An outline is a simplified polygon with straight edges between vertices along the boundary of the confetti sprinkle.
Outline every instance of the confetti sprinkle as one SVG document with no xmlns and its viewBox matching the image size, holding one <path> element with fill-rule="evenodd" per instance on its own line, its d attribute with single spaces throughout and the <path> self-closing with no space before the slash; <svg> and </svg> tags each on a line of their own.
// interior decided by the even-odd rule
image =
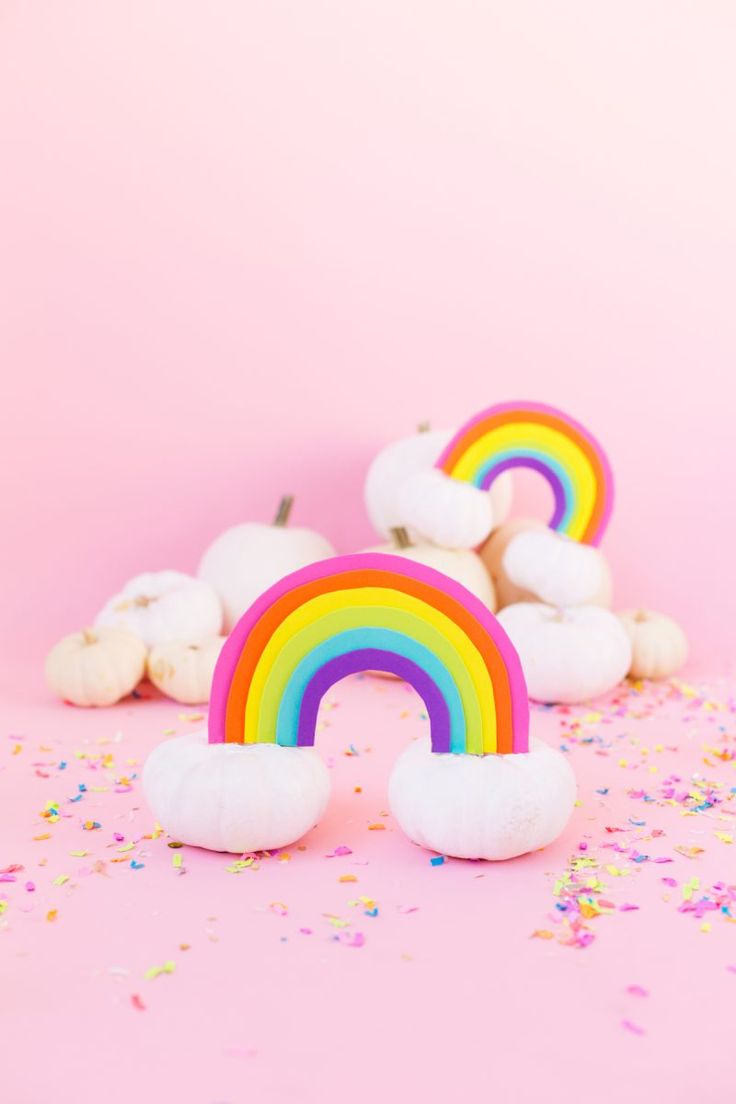
<svg viewBox="0 0 736 1104">
<path fill-rule="evenodd" d="M 159 966 L 153 966 L 146 970 L 143 977 L 147 980 L 152 980 L 164 975 L 169 975 L 175 973 L 176 965 L 174 961 L 170 960 Z"/>
</svg>

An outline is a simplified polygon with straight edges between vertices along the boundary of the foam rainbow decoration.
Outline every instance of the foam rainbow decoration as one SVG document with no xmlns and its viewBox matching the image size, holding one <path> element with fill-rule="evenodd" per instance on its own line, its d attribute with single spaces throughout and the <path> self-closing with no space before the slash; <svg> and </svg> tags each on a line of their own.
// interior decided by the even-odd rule
<svg viewBox="0 0 736 1104">
<path fill-rule="evenodd" d="M 209 720 L 209 743 L 276 743 L 286 746 L 313 745 L 320 699 L 333 683 L 349 674 L 369 669 L 393 672 L 413 685 L 423 699 L 429 716 L 432 751 L 477 754 L 527 752 L 529 712 L 526 688 L 519 658 L 504 630 L 486 607 L 465 588 L 438 571 L 390 554 L 369 553 L 331 558 L 292 573 L 265 592 L 237 623 L 223 648 L 214 673 Z"/>
<path fill-rule="evenodd" d="M 494 406 L 477 415 L 458 431 L 438 460 L 436 466 L 451 477 L 487 489 L 503 471 L 516 467 L 529 467 L 543 474 L 553 489 L 555 505 L 550 527 L 576 540 L 595 545 L 599 543 L 609 520 L 613 502 L 613 476 L 607 457 L 594 437 L 579 423 L 559 410 L 541 403 L 513 402 Z"/>
</svg>

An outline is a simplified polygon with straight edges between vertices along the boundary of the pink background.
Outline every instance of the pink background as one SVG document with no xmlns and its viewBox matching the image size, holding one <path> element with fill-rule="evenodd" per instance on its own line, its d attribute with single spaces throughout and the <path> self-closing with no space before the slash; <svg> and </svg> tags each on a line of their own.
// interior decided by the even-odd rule
<svg viewBox="0 0 736 1104">
<path fill-rule="evenodd" d="M 237 519 L 269 518 L 283 489 L 297 493 L 296 521 L 322 529 L 343 552 L 371 541 L 361 496 L 364 470 L 376 448 L 428 418 L 437 426 L 457 424 L 491 402 L 524 396 L 554 402 L 589 424 L 608 448 L 618 479 L 618 505 L 605 547 L 613 560 L 621 602 L 652 604 L 681 617 L 692 635 L 696 665 L 723 669 L 736 607 L 731 575 L 732 373 L 736 355 L 736 149 L 733 4 L 668 2 L 636 5 L 336 2 L 6 3 L 0 4 L 0 209 L 4 212 L 0 256 L 0 357 L 5 381 L 0 439 L 4 533 L 1 598 L 13 659 L 37 672 L 46 647 L 62 632 L 85 622 L 129 574 L 165 565 L 192 570 L 210 536 Z"/>
<path fill-rule="evenodd" d="M 565 407 L 601 437 L 615 466 L 619 498 L 607 542 L 621 603 L 648 603 L 680 616 L 693 641 L 692 672 L 733 672 L 733 381 L 736 358 L 736 6 L 703 0 L 616 4 L 409 0 L 161 0 L 0 2 L 0 489 L 4 522 L 0 546 L 3 706 L 0 734 L 0 1030 L 8 1104 L 176 1101 L 185 1104 L 506 1099 L 521 1104 L 593 1093 L 600 1101 L 691 1100 L 706 1087 L 731 1100 L 735 926 L 717 913 L 710 929 L 677 910 L 689 878 L 700 877 L 700 894 L 731 877 L 734 794 L 733 687 L 626 689 L 600 707 L 536 712 L 533 719 L 553 745 L 568 744 L 582 799 L 565 834 L 545 851 L 507 864 L 431 863 L 386 814 L 386 779 L 398 749 L 424 730 L 419 703 L 399 684 L 356 679 L 332 689 L 321 750 L 335 768 L 329 814 L 288 861 L 264 860 L 257 872 L 227 873 L 228 858 L 183 848 L 186 877 L 177 876 L 165 836 L 150 842 L 152 819 L 140 786 L 141 762 L 164 733 L 192 726 L 177 704 L 129 700 L 108 711 L 78 711 L 55 702 L 42 684 L 42 655 L 58 635 L 84 623 L 129 574 L 166 565 L 193 570 L 207 541 L 237 519 L 270 518 L 283 490 L 297 494 L 295 521 L 322 529 L 343 552 L 372 541 L 361 499 L 364 470 L 377 448 L 425 420 L 452 426 L 490 403 L 523 396 Z M 612 909 L 591 924 L 596 940 L 582 951 L 531 935 L 562 930 L 552 887 L 576 854 L 594 856 Z M 363 947 L 342 946 L 325 913 L 347 917 L 367 938 Z M 696 813 L 687 787 L 706 776 L 715 798 Z M 377 899 L 379 916 L 366 918 L 348 900 L 362 893 Z M 147 981 L 146 970 L 171 958 L 176 973 Z M 665 779 L 674 773 L 686 796 L 672 802 Z M 58 800 L 62 818 L 50 826 L 39 813 Z M 347 861 L 324 858 L 342 843 L 353 849 Z"/>
</svg>

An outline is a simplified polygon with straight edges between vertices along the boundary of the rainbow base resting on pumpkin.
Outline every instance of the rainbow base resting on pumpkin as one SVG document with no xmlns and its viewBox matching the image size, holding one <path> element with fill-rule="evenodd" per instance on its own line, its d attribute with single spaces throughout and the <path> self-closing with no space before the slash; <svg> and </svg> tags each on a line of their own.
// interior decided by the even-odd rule
<svg viewBox="0 0 736 1104">
<path fill-rule="evenodd" d="M 518 656 L 494 615 L 466 589 L 437 571 L 392 555 L 367 554 L 333 558 L 293 573 L 266 591 L 236 625 L 220 656 L 213 681 L 207 747 L 202 737 L 179 738 L 157 748 L 146 763 L 143 784 L 157 819 L 184 842 L 238 852 L 281 846 L 293 841 L 320 818 L 329 782 L 320 760 L 308 750 L 314 741 L 319 703 L 328 687 L 346 675 L 367 669 L 392 671 L 412 684 L 424 700 L 430 723 L 431 757 L 463 762 L 463 778 L 484 779 L 471 785 L 467 797 L 484 807 L 497 801 L 497 775 L 485 758 L 527 764 L 504 777 L 523 796 L 534 773 L 534 794 L 546 794 L 532 765 L 540 757 L 560 756 L 549 748 L 529 750 L 527 694 Z M 571 774 L 563 758 L 564 772 L 550 770 L 546 795 L 553 806 L 571 812 Z M 513 854 L 551 842 L 530 805 L 526 820 L 531 829 Z M 447 796 L 447 816 L 456 822 L 445 847 L 439 837 L 433 846 L 451 855 L 459 823 L 468 821 L 468 812 Z M 484 843 L 473 857 L 507 857 L 508 848 Z M 202 805 L 202 830 L 197 831 L 197 805 Z M 239 775 L 240 784 L 232 785 L 227 770 Z M 258 773 L 257 784 L 241 775 Z M 280 778 L 281 762 L 291 781 Z"/>
</svg>

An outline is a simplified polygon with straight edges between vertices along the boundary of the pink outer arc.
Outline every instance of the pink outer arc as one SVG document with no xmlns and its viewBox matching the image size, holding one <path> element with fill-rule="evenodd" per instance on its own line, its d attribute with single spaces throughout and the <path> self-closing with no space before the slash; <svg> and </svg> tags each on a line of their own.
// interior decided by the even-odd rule
<svg viewBox="0 0 736 1104">
<path fill-rule="evenodd" d="M 381 553 L 360 553 L 336 557 L 310 565 L 283 578 L 263 593 L 237 622 L 223 648 L 215 668 L 208 721 L 209 743 L 224 742 L 227 702 L 231 683 L 241 654 L 253 628 L 272 604 L 297 586 L 344 573 L 372 570 L 402 574 L 446 593 L 464 606 L 480 623 L 491 638 L 500 655 L 508 675 L 511 700 L 512 723 L 519 717 L 528 719 L 528 695 L 519 657 L 504 629 L 486 606 L 463 586 L 437 570 L 394 555 Z"/>
</svg>

